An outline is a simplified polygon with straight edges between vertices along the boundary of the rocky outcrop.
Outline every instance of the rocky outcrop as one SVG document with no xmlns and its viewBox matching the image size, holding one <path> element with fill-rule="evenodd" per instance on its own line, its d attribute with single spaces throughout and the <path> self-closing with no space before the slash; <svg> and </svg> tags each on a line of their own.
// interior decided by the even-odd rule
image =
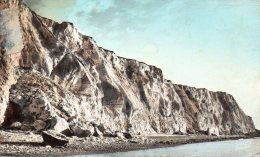
<svg viewBox="0 0 260 157">
<path fill-rule="evenodd" d="M 244 134 L 256 131 L 252 119 L 241 110 L 233 97 L 223 92 L 212 92 L 205 89 L 198 89 L 186 86 L 174 84 L 164 78 L 161 70 L 141 62 L 120 57 L 113 52 L 99 47 L 93 39 L 78 32 L 72 23 L 65 22 L 60 23 L 47 19 L 36 14 L 18 0 L 0 0 L 0 42 L 1 46 L 0 61 L 0 120 L 3 126 L 7 127 L 17 121 L 21 123 L 21 130 L 40 130 L 53 129 L 60 133 L 67 130 L 77 132 L 82 129 L 86 133 L 93 134 L 93 129 L 86 129 L 91 126 L 100 130 L 103 135 L 119 132 L 127 132 L 133 134 L 140 134 L 161 133 L 165 134 L 184 133 L 205 133 L 210 135 L 229 134 Z M 8 20 L 12 16 L 12 21 Z"/>
</svg>

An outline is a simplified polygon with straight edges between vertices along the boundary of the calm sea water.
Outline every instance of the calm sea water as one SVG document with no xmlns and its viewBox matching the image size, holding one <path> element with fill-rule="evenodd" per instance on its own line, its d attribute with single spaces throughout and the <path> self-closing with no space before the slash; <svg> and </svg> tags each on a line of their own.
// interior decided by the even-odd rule
<svg viewBox="0 0 260 157">
<path fill-rule="evenodd" d="M 253 139 L 246 139 L 234 140 L 214 142 L 209 142 L 193 144 L 188 144 L 174 147 L 162 148 L 143 150 L 124 152 L 111 153 L 103 154 L 92 154 L 76 156 L 77 157 L 156 157 L 205 157 L 256 157 L 260 157 L 260 138 L 255 138 Z"/>
</svg>

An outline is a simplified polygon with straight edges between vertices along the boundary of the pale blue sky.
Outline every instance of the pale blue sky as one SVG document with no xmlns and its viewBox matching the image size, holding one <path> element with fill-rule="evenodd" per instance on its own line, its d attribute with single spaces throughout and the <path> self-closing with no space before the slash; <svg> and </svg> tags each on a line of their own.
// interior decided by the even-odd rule
<svg viewBox="0 0 260 157">
<path fill-rule="evenodd" d="M 260 128 L 260 1 L 256 0 L 145 0 L 102 0 L 26 0 L 27 4 L 31 6 L 33 10 L 44 16 L 60 21 L 71 21 L 83 33 L 94 37 L 98 44 L 103 47 L 114 51 L 120 56 L 137 59 L 159 67 L 163 70 L 165 77 L 175 83 L 180 84 L 184 84 L 197 87 L 204 87 L 214 91 L 224 91 L 233 95 L 243 110 L 252 117 L 257 127 Z"/>
</svg>

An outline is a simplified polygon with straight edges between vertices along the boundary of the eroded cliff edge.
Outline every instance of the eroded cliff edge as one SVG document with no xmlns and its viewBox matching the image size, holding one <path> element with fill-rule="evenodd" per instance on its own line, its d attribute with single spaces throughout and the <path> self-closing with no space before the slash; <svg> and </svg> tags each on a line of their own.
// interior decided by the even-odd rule
<svg viewBox="0 0 260 157">
<path fill-rule="evenodd" d="M 229 134 L 245 134 L 255 132 L 255 128 L 251 117 L 247 116 L 240 108 L 232 96 L 223 92 L 212 92 L 205 89 L 198 89 L 186 86 L 174 84 L 164 78 L 160 69 L 141 62 L 120 57 L 111 51 L 99 47 L 93 39 L 78 32 L 72 23 L 65 22 L 59 23 L 40 16 L 35 13 L 18 0 L 0 0 L 0 43 L 1 47 L 0 54 L 0 120 L 3 127 L 12 126 L 15 122 L 19 122 L 19 128 L 23 130 L 39 130 L 54 129 L 58 132 L 84 130 L 92 130 L 88 127 L 98 128 L 103 134 L 111 134 L 116 131 L 123 132 L 129 132 L 133 134 L 142 134 L 161 133 L 165 134 L 184 133 L 195 133 L 199 132 L 218 135 Z"/>
</svg>

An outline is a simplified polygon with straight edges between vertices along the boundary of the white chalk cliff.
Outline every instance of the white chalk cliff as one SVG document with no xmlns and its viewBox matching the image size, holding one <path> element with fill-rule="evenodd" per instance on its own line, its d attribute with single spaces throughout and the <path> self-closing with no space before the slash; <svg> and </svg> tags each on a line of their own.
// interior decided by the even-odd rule
<svg viewBox="0 0 260 157">
<path fill-rule="evenodd" d="M 20 130 L 39 130 L 54 129 L 59 132 L 67 130 L 87 129 L 91 126 L 96 126 L 104 133 L 109 134 L 118 131 L 139 134 L 161 133 L 165 134 L 184 133 L 200 133 L 205 132 L 216 135 L 227 134 L 245 134 L 254 132 L 255 128 L 252 119 L 242 111 L 233 97 L 229 94 L 222 92 L 212 92 L 204 89 L 175 84 L 164 78 L 161 70 L 156 67 L 134 60 L 119 57 L 113 52 L 100 47 L 96 43 L 92 38 L 79 33 L 72 23 L 65 22 L 59 23 L 40 16 L 31 10 L 19 0 L 0 0 L 0 122 L 5 128 L 16 122 L 21 122 Z"/>
</svg>

